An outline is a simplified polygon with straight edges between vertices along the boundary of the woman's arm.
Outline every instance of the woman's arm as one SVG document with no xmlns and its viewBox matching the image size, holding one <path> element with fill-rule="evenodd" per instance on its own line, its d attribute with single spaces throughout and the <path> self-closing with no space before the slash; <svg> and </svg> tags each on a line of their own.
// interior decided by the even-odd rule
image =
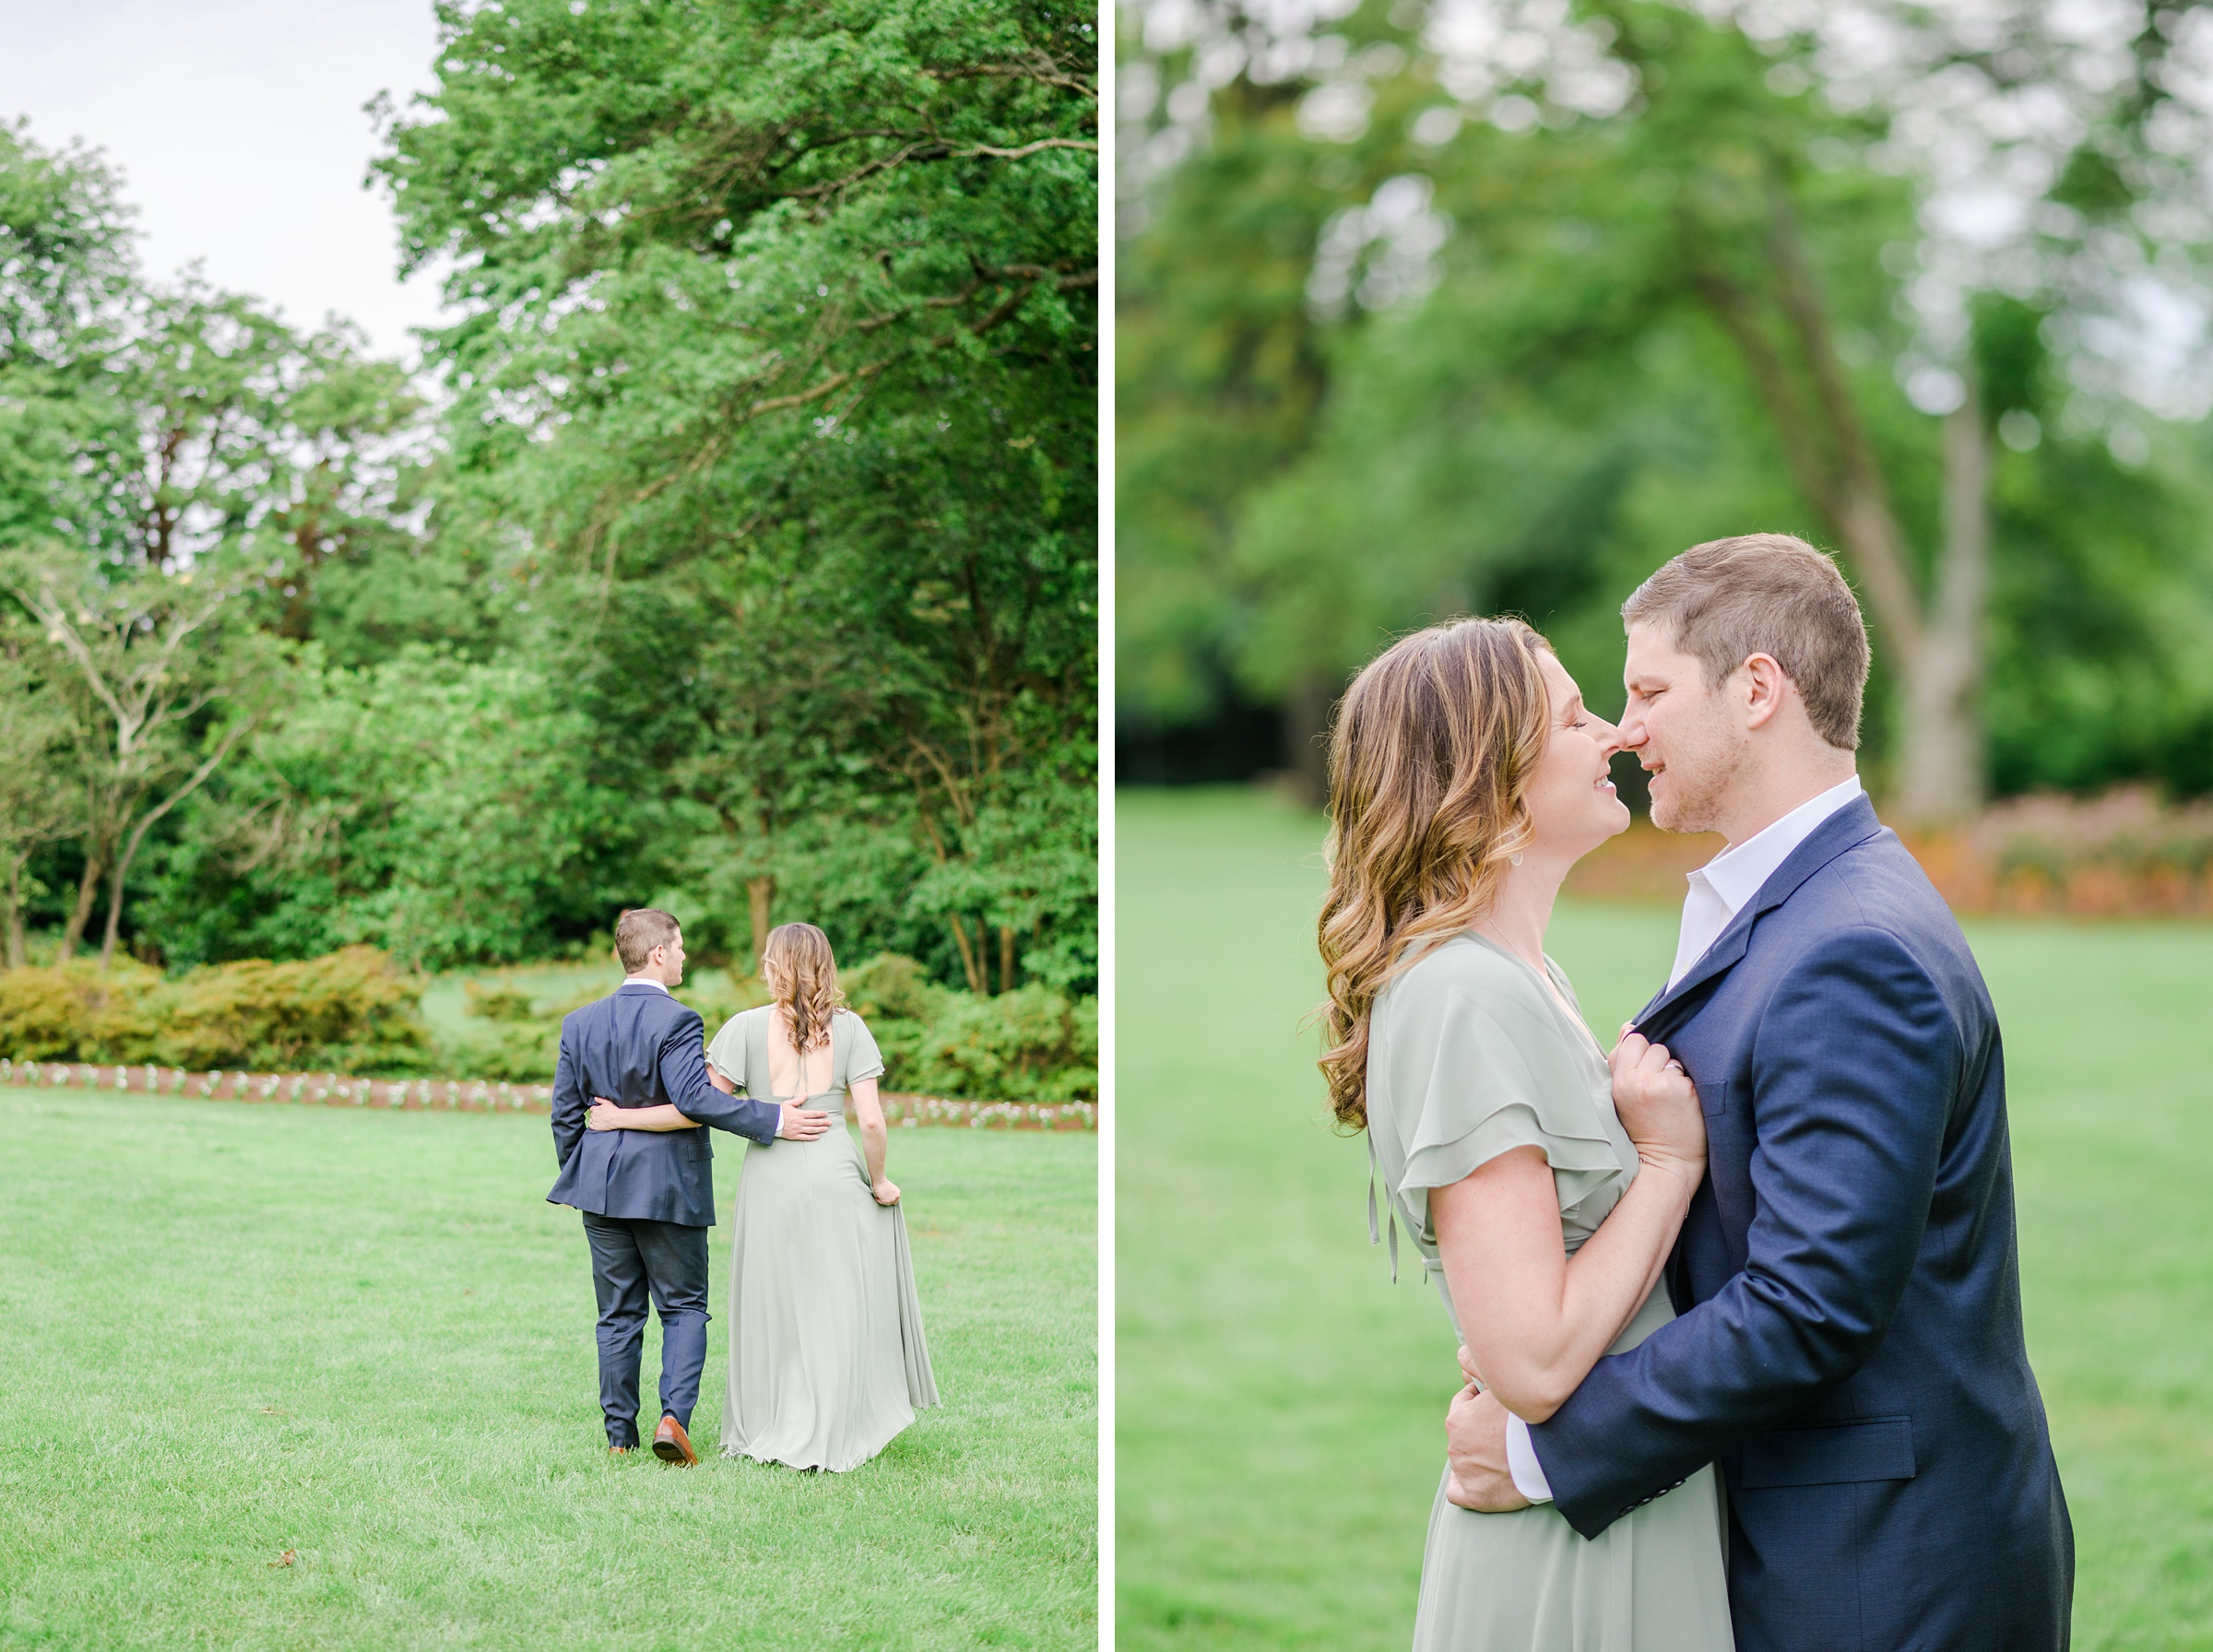
<svg viewBox="0 0 2213 1652">
<path fill-rule="evenodd" d="M 879 1204 L 888 1206 L 897 1204 L 901 1191 L 885 1175 L 888 1133 L 874 1078 L 854 1081 L 847 1087 L 856 1107 L 872 1194 Z"/>
<path fill-rule="evenodd" d="M 595 1097 L 588 1119 L 589 1127 L 595 1130 L 629 1128 L 660 1132 L 699 1127 L 697 1122 L 681 1113 L 672 1103 L 642 1108 L 621 1108 L 606 1098 Z M 737 1084 L 709 1063 L 705 1066 L 709 1083 L 725 1094 L 737 1094 Z"/>
<path fill-rule="evenodd" d="M 1641 1171 L 1608 1217 L 1571 1259 L 1566 1256 L 1554 1177 L 1541 1148 L 1518 1147 L 1485 1162 L 1457 1185 L 1430 1190 L 1430 1210 L 1449 1288 L 1475 1366 L 1505 1409 L 1533 1424 L 1550 1419 L 1621 1333 L 1656 1284 L 1704 1169 L 1705 1138 L 1695 1090 L 1661 1047 L 1637 1039 L 1615 1055 L 1615 1093 L 1625 1126 L 1639 1147 Z"/>
<path fill-rule="evenodd" d="M 588 1117 L 588 1126 L 592 1130 L 630 1129 L 663 1132 L 699 1127 L 696 1122 L 684 1115 L 671 1103 L 639 1108 L 625 1108 L 606 1098 L 596 1097 Z"/>
</svg>

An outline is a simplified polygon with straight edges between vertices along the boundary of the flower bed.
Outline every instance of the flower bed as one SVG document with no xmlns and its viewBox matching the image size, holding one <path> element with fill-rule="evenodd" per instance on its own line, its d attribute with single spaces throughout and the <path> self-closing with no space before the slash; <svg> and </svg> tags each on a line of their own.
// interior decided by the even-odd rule
<svg viewBox="0 0 2213 1652">
<path fill-rule="evenodd" d="M 336 1074 L 266 1074 L 226 1071 L 191 1072 L 169 1067 L 0 1060 L 0 1085 L 78 1088 L 212 1099 L 416 1110 L 432 1109 L 550 1114 L 551 1086 L 479 1080 L 408 1079 L 372 1080 Z M 888 1122 L 905 1127 L 924 1126 L 1032 1130 L 1096 1130 L 1097 1110 L 1094 1103 L 989 1103 L 887 1092 L 881 1097 Z"/>
<path fill-rule="evenodd" d="M 1902 833 L 1906 845 L 1952 908 L 1959 914 L 2194 918 L 2213 917 L 2213 804 L 2165 805 L 2143 788 L 2127 788 L 2095 798 L 2033 796 L 2003 801 L 1971 822 L 1949 832 Z M 1681 903 L 1686 873 L 1710 861 L 1724 846 L 1718 834 L 1672 835 L 1641 820 L 1578 865 L 1566 883 L 1568 893 L 1587 898 Z"/>
</svg>

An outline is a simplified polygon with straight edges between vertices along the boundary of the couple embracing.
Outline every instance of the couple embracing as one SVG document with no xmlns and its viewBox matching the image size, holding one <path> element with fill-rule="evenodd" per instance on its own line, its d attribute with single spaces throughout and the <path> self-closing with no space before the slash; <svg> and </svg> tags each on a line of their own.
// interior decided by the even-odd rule
<svg viewBox="0 0 2213 1652">
<path fill-rule="evenodd" d="M 1593 715 L 1541 636 L 1515 620 L 1462 620 L 1408 636 L 1366 667 L 1343 699 L 1332 735 L 1331 880 L 1319 934 L 1329 979 L 1327 1078 L 1338 1119 L 1367 1133 L 1373 1161 L 1460 1337 L 1466 1386 L 1448 1412 L 1449 1465 L 1430 1514 L 1414 1640 L 1421 1652 L 2055 1652 L 2069 1641 L 2073 1535 L 2023 1338 L 1999 1028 L 1978 968 L 1949 910 L 1863 793 L 1853 761 L 1869 650 L 1856 600 L 1828 558 L 1788 536 L 1756 535 L 1694 547 L 1658 571 L 1625 604 L 1627 708 L 1618 729 Z M 1671 977 L 1608 1052 L 1586 1029 L 1568 980 L 1542 949 L 1556 894 L 1572 864 L 1629 823 L 1606 773 L 1625 748 L 1650 772 L 1653 820 L 1666 830 L 1722 832 L 1729 847 L 1690 879 Z"/>
<path fill-rule="evenodd" d="M 550 1118 L 561 1173 L 547 1199 L 582 1211 L 597 1296 L 600 1400 L 610 1453 L 637 1449 L 641 1351 L 649 1301 L 663 1323 L 659 1417 L 650 1446 L 662 1460 L 689 1467 L 698 1460 L 689 1434 L 705 1356 L 709 1272 L 706 1233 L 716 1218 L 709 1127 L 750 1140 L 734 1209 L 728 1307 L 733 1323 L 721 1431 L 722 1451 L 800 1469 L 846 1471 L 870 1459 L 938 1398 L 921 1323 L 898 1187 L 885 1175 L 887 1133 L 875 1082 L 885 1068 L 865 1023 L 844 1004 L 827 937 L 810 924 L 785 924 L 768 934 L 760 966 L 773 1002 L 733 1017 L 703 1051 L 703 1019 L 670 994 L 683 981 L 684 948 L 676 918 L 654 908 L 622 913 L 615 944 L 627 978 L 612 995 L 568 1014 L 562 1024 Z M 859 1144 L 841 1127 L 845 1096 L 859 1116 Z"/>
</svg>

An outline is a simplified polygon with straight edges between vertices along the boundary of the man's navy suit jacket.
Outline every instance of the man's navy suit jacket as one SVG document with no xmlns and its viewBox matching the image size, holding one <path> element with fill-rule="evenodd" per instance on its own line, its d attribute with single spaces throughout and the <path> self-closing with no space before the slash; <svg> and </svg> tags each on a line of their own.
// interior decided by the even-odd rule
<svg viewBox="0 0 2213 1652">
<path fill-rule="evenodd" d="M 1710 1461 L 1718 1464 L 1727 1490 L 1730 1591 L 1737 1652 L 1902 1652 L 1906 1647 L 2046 1652 L 2067 1646 L 2073 1580 L 2073 1536 L 2022 1328 L 2002 1056 L 1994 1011 L 1964 936 L 1926 877 L 1863 796 L 1817 827 L 1677 984 L 1647 1006 L 1638 1028 L 1685 1063 L 1706 1112 L 1710 1158 L 1666 1275 L 1680 1316 L 1630 1351 L 1603 1359 L 1566 1405 L 1531 1435 L 1561 1513 L 1588 1538 Z"/>
<path fill-rule="evenodd" d="M 704 1227 L 715 1224 L 711 1147 L 705 1129 L 591 1131 L 586 1119 L 595 1095 L 634 1108 L 673 1101 L 689 1118 L 765 1144 L 774 1140 L 781 1118 L 778 1106 L 717 1091 L 707 1079 L 701 1016 L 655 986 L 626 983 L 610 996 L 569 1013 L 562 1021 L 550 1118 L 561 1172 L 547 1200 L 603 1216 Z"/>
</svg>

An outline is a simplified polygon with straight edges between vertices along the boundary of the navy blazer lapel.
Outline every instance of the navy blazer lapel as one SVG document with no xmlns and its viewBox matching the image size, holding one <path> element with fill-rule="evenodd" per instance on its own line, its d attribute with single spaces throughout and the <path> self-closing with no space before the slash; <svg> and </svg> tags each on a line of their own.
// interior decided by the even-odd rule
<svg viewBox="0 0 2213 1652">
<path fill-rule="evenodd" d="M 1784 903 L 1802 883 L 1842 853 L 1884 831 L 1867 796 L 1863 793 L 1821 822 L 1782 863 L 1678 982 L 1658 993 L 1637 1016 L 1634 1026 L 1642 1034 L 1648 1022 L 1689 993 L 1728 971 L 1745 956 L 1752 928 L 1761 915 Z"/>
</svg>

